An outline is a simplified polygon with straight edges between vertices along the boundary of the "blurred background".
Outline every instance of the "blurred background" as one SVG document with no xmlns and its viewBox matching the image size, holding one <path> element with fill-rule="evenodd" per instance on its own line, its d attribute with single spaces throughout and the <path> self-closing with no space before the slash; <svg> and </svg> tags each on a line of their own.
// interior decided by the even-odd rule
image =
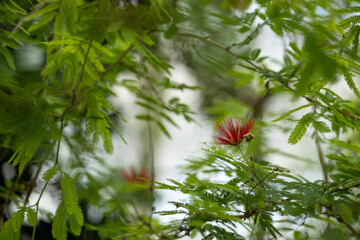
<svg viewBox="0 0 360 240">
<path fill-rule="evenodd" d="M 156 181 L 165 182 L 171 179 L 181 182 L 185 177 L 187 160 L 205 156 L 202 148 L 211 144 L 215 121 L 220 121 L 228 116 L 257 119 L 254 129 L 256 157 L 289 169 L 311 181 L 323 178 L 313 141 L 308 134 L 296 145 L 289 145 L 288 137 L 295 124 L 291 119 L 279 122 L 270 122 L 290 110 L 305 104 L 306 100 L 292 98 L 283 88 L 276 86 L 269 92 L 270 81 L 261 75 L 241 66 L 241 59 L 232 55 L 231 50 L 240 56 L 254 56 L 268 69 L 279 72 L 285 65 L 289 54 L 285 51 L 291 41 L 302 46 L 302 36 L 276 34 L 261 16 L 265 14 L 262 1 L 242 0 L 225 0 L 221 1 L 171 1 L 172 7 L 167 10 L 175 16 L 167 29 L 155 29 L 148 35 L 157 43 L 148 47 L 153 54 L 170 66 L 166 71 L 158 71 L 142 52 L 131 50 L 124 62 L 110 71 L 106 79 L 112 78 L 107 98 L 123 119 L 109 113 L 121 136 L 112 128 L 113 154 L 104 152 L 102 139 L 94 148 L 91 142 L 84 144 L 88 139 L 79 133 L 79 129 L 85 126 L 85 122 L 69 124 L 64 130 L 64 143 L 60 148 L 59 162 L 77 181 L 79 200 L 85 217 L 90 224 L 80 237 L 69 236 L 69 239 L 102 239 L 92 232 L 100 230 L 96 226 L 110 229 L 120 225 L 128 212 L 138 211 L 144 213 L 149 211 L 149 197 L 153 197 L 155 211 L 172 210 L 174 205 L 167 203 L 187 197 L 174 191 L 155 190 L 154 196 L 148 192 L 146 182 L 140 178 L 150 178 L 154 171 Z M 16 73 L 14 77 L 22 84 L 34 87 L 34 83 L 39 81 L 49 54 L 43 46 L 36 43 L 36 38 L 51 38 L 51 23 L 34 30 L 24 45 L 13 51 Z M 37 239 L 51 239 L 49 216 L 54 215 L 61 200 L 59 179 L 57 175 L 50 182 L 41 198 L 39 223 Z M 144 92 L 166 103 L 177 105 L 177 111 L 167 112 L 160 125 L 145 118 L 153 110 L 144 104 Z M 3 145 L 1 153 L 1 173 L 4 194 L 17 176 L 17 169 L 7 162 L 14 153 Z M 137 24 L 133 14 L 139 14 L 140 5 L 147 6 L 147 1 L 119 1 L 121 16 Z M 39 162 L 35 161 L 27 166 L 21 180 L 26 183 L 35 176 Z M 334 82 L 332 88 L 338 94 L 348 100 L 351 92 L 343 82 Z M 15 201 L 3 201 L 4 220 L 10 217 L 17 205 Z M 39 182 L 28 201 L 29 206 L 37 203 L 44 182 Z M 25 222 L 22 239 L 31 239 L 31 227 Z M 157 216 L 153 217 L 164 223 L 182 216 Z M 52 166 L 51 159 L 46 159 L 41 170 L 40 176 Z M 1 58 L 2 75 L 4 79 L 8 71 L 6 61 Z M 119 52 L 123 52 L 128 45 L 124 36 L 119 45 Z M 307 110 L 301 110 L 290 116 L 298 120 Z M 316 12 L 325 16 L 329 13 L 319 6 Z M 31 9 L 27 1 L 18 1 L 20 6 Z M 21 189 L 17 192 L 20 199 L 25 196 Z M 108 224 L 104 219 L 117 219 Z M 131 198 L 130 204 L 122 204 Z M 42 155 L 41 150 L 34 158 Z M 212 177 L 221 179 L 222 175 Z M 221 43 L 220 47 L 213 43 Z"/>
</svg>

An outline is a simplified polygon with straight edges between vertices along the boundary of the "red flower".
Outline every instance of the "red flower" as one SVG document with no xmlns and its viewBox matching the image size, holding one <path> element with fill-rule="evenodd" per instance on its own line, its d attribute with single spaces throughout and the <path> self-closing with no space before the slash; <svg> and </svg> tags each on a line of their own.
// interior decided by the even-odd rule
<svg viewBox="0 0 360 240">
<path fill-rule="evenodd" d="M 215 144 L 222 145 L 229 145 L 238 146 L 244 140 L 244 136 L 250 132 L 255 123 L 255 119 L 248 119 L 241 121 L 235 118 L 229 118 L 231 117 L 224 119 L 222 123 L 220 125 L 217 121 L 215 124 L 216 124 L 217 132 L 213 137 L 215 141 Z"/>
<path fill-rule="evenodd" d="M 132 165 L 130 172 L 127 171 L 123 169 L 121 172 L 122 175 L 125 179 L 127 181 L 130 183 L 135 184 L 145 184 L 147 183 L 144 179 L 151 179 L 150 175 L 148 173 L 146 168 L 144 166 L 141 170 L 139 174 L 137 174 L 135 169 Z M 144 178 L 142 179 L 138 179 L 140 178 Z"/>
</svg>

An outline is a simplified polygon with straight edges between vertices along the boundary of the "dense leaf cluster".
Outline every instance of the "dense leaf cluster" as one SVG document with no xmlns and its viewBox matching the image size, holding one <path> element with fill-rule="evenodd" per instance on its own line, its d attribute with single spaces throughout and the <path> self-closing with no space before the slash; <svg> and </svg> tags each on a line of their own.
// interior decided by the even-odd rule
<svg viewBox="0 0 360 240">
<path fill-rule="evenodd" d="M 360 161 L 359 122 L 360 118 L 358 79 L 360 71 L 359 44 L 360 24 L 360 6 L 358 0 L 335 1 L 331 0 L 202 0 L 198 1 L 156 0 L 18 0 L 3 0 L 0 4 L 0 159 L 2 169 L 14 168 L 13 176 L 3 174 L 0 189 L 0 239 L 40 238 L 40 222 L 51 221 L 51 234 L 54 239 L 177 239 L 187 236 L 208 239 L 282 238 L 305 239 L 356 239 L 360 237 L 359 212 Z M 168 183 L 145 180 L 138 184 L 126 182 L 119 170 L 112 167 L 106 161 L 108 155 L 114 152 L 113 140 L 117 135 L 126 143 L 123 133 L 127 121 L 139 121 L 143 124 L 148 140 L 141 137 L 141 145 L 148 144 L 150 151 L 144 157 L 149 168 L 149 176 L 153 177 L 156 161 L 152 152 L 159 132 L 170 138 L 169 126 L 178 127 L 176 118 L 180 117 L 189 122 L 194 121 L 194 111 L 177 97 L 169 97 L 173 91 L 198 91 L 201 96 L 202 108 L 209 118 L 219 119 L 229 115 L 250 115 L 257 120 L 253 141 L 234 147 L 207 146 L 204 150 L 207 156 L 188 162 L 186 179 L 182 182 L 173 180 Z M 275 154 L 285 156 L 288 160 L 306 158 L 278 149 L 271 149 L 265 135 L 271 129 L 279 129 L 288 136 L 289 146 L 309 137 L 316 149 L 316 162 L 322 169 L 322 180 L 310 181 L 283 167 L 274 165 L 266 160 Z M 157 198 L 156 189 L 178 191 L 188 196 L 188 201 L 173 200 L 174 209 L 154 211 L 153 202 Z M 173 81 L 170 73 L 175 58 L 184 62 L 197 78 L 200 88 Z M 283 57 L 275 62 L 263 53 L 264 32 L 270 32 L 284 42 Z M 127 90 L 134 97 L 135 119 L 111 102 L 118 86 Z M 274 114 L 266 109 L 273 98 L 291 99 L 292 106 L 285 114 Z M 53 215 L 41 204 L 45 194 L 50 194 L 58 208 Z M 354 94 L 346 98 L 333 86 L 344 82 Z M 177 215 L 179 220 L 165 223 L 159 221 L 161 215 Z M 284 123 L 295 123 L 291 130 Z"/>
</svg>

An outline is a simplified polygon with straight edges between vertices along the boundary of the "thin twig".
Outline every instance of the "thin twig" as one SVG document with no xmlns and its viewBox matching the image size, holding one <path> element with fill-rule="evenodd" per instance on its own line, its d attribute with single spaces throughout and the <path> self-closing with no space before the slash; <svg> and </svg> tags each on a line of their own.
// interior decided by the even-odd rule
<svg viewBox="0 0 360 240">
<path fill-rule="evenodd" d="M 250 33 L 248 37 L 243 41 L 239 43 L 235 43 L 227 47 L 227 49 L 230 49 L 236 46 L 241 47 L 245 45 L 247 45 L 258 35 L 261 28 L 266 25 L 266 24 L 269 20 L 268 18 L 267 20 L 258 25 L 252 33 Z"/>
<path fill-rule="evenodd" d="M 72 97 L 70 106 L 73 107 L 76 101 L 76 91 L 83 79 L 84 74 L 85 70 L 86 63 L 88 59 L 89 54 L 92 44 L 93 40 L 94 40 L 96 35 L 104 23 L 105 22 L 105 18 L 100 21 L 95 30 L 92 34 L 89 41 L 87 50 L 85 54 L 84 60 L 82 66 L 79 79 L 76 84 L 72 91 Z M 111 5 L 107 13 L 107 15 L 108 15 L 113 7 L 114 7 L 116 0 L 113 0 Z"/>
<path fill-rule="evenodd" d="M 318 156 L 323 174 L 323 177 L 326 184 L 328 181 L 328 177 L 327 168 L 324 156 L 323 151 L 320 144 L 320 137 L 316 128 L 315 127 L 314 137 L 317 150 Z M 313 107 L 314 108 L 313 113 L 313 120 L 315 123 L 317 116 L 317 107 L 318 103 L 317 96 L 314 101 L 315 101 Z M 317 94 L 319 94 L 318 92 Z"/>
<path fill-rule="evenodd" d="M 324 180 L 326 182 L 328 182 L 329 178 L 328 180 L 327 167 L 325 161 L 324 155 L 320 144 L 320 140 L 318 135 L 316 132 L 315 137 L 315 142 L 318 154 L 318 156 L 320 163 L 323 174 Z M 316 129 L 315 131 L 317 132 Z"/>
<path fill-rule="evenodd" d="M 15 181 L 12 184 L 7 195 L 7 197 L 3 204 L 1 204 L 0 209 L 0 231 L 3 224 L 3 219 L 6 205 L 8 204 L 15 190 L 15 188 L 19 181 L 21 176 L 21 174 L 18 174 Z"/>
<path fill-rule="evenodd" d="M 120 65 L 122 62 L 124 57 L 132 50 L 133 46 L 132 43 L 120 56 L 118 59 L 107 67 L 104 72 L 101 73 L 100 78 L 101 79 L 112 69 L 117 65 Z"/>
<path fill-rule="evenodd" d="M 349 230 L 352 231 L 360 240 L 360 231 L 357 230 L 345 219 L 344 218 L 342 215 L 335 215 L 335 218 L 340 222 L 344 223 Z"/>
<path fill-rule="evenodd" d="M 40 164 L 34 177 L 29 184 L 30 188 L 27 192 L 23 205 L 25 207 L 27 204 L 31 194 L 33 190 L 36 185 L 36 183 L 38 176 L 39 176 L 42 169 L 43 164 L 48 157 L 51 153 L 56 142 L 55 140 L 52 145 L 47 152 L 44 157 Z"/>
<path fill-rule="evenodd" d="M 356 183 L 356 184 L 345 188 L 341 188 L 342 186 L 352 182 L 355 181 L 359 181 L 360 179 L 360 177 L 354 179 L 350 179 L 344 182 L 339 184 L 327 192 L 323 194 L 325 196 L 330 194 L 334 192 L 341 191 L 343 191 L 348 190 L 352 188 L 357 187 L 360 185 L 360 183 Z"/>
<path fill-rule="evenodd" d="M 255 186 L 252 187 L 252 188 L 248 193 L 249 196 L 251 192 L 259 185 L 270 175 L 276 171 L 277 170 L 274 170 L 270 172 L 260 179 L 255 185 Z"/>
<path fill-rule="evenodd" d="M 148 137 L 149 145 L 150 165 L 150 172 L 151 180 L 149 184 L 149 209 L 149 220 L 151 223 L 153 212 L 154 191 L 155 171 L 154 150 L 153 141 L 153 136 L 152 131 L 151 124 L 149 120 L 147 120 Z M 149 115 L 149 111 L 147 108 L 147 115 Z"/>
<path fill-rule="evenodd" d="M 62 139 L 62 135 L 64 127 L 64 118 L 62 118 L 60 126 L 60 137 L 58 141 L 56 155 L 55 164 L 54 162 L 53 168 L 55 168 L 58 164 L 59 154 L 61 139 Z M 39 204 L 43 194 L 44 193 L 47 186 L 51 179 L 50 179 L 48 180 L 47 180 L 44 186 L 41 191 L 37 201 L 34 205 L 36 208 L 36 217 L 38 214 L 39 208 Z M 32 236 L 31 240 L 35 240 L 35 236 L 37 225 L 36 223 L 35 226 L 33 228 Z"/>
<path fill-rule="evenodd" d="M 193 33 L 178 33 L 179 36 L 188 37 L 189 37 L 201 40 L 224 50 L 235 57 L 240 57 L 240 55 L 232 51 L 229 47 L 222 44 L 218 42 L 211 40 L 209 37 L 195 34 Z M 259 71 L 261 68 L 252 61 L 248 59 L 242 59 L 249 64 L 255 69 Z"/>
</svg>

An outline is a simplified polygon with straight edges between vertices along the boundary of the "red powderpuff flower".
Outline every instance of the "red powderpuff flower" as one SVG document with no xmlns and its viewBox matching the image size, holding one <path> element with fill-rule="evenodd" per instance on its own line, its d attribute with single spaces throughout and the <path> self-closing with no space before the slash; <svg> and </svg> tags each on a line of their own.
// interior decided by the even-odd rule
<svg viewBox="0 0 360 240">
<path fill-rule="evenodd" d="M 237 120 L 239 119 L 229 117 L 229 118 L 224 119 L 222 123 L 220 125 L 217 121 L 215 124 L 217 129 L 217 132 L 213 137 L 215 141 L 215 144 L 222 145 L 229 145 L 238 146 L 244 140 L 244 136 L 250 132 L 255 123 L 255 119 L 246 119 L 242 121 Z"/>
<path fill-rule="evenodd" d="M 125 169 L 121 170 L 122 177 L 126 178 L 124 179 L 130 183 L 135 184 L 145 184 L 147 183 L 144 179 L 152 179 L 148 173 L 146 168 L 144 166 L 141 170 L 137 175 L 135 168 L 132 165 L 130 172 L 126 171 Z M 142 179 L 139 178 L 144 178 Z"/>
</svg>

